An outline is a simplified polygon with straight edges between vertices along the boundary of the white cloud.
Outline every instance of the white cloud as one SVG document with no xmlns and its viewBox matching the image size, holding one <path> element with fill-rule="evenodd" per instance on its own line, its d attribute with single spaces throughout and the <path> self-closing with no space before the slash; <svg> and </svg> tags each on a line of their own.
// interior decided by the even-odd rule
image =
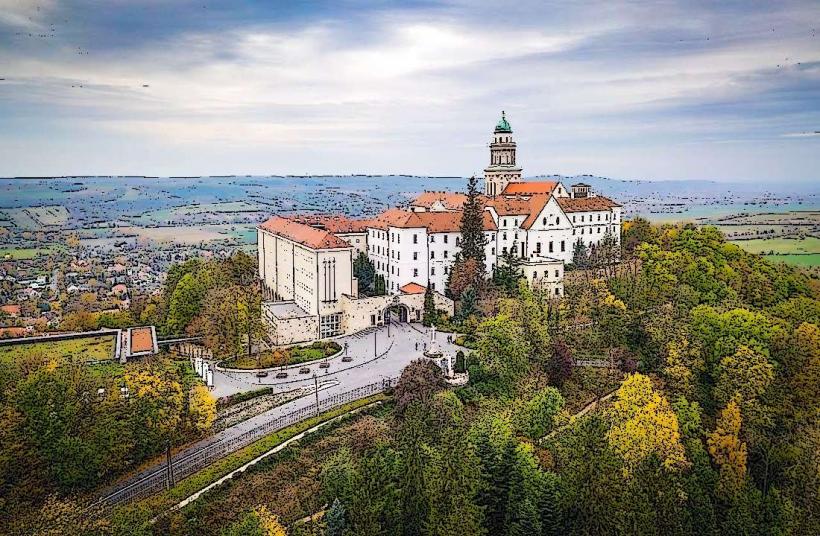
<svg viewBox="0 0 820 536">
<path fill-rule="evenodd" d="M 88 55 L 77 55 L 73 45 L 36 55 L 0 49 L 0 62 L 7 80 L 0 88 L 0 100 L 38 107 L 54 116 L 46 121 L 68 128 L 104 132 L 134 140 L 161 140 L 168 145 L 222 149 L 267 147 L 278 165 L 291 165 L 292 148 L 336 146 L 373 159 L 373 147 L 392 153 L 402 149 L 418 155 L 419 168 L 394 171 L 454 173 L 465 166 L 443 147 L 481 150 L 491 121 L 502 106 L 508 109 L 519 134 L 537 141 L 647 138 L 690 135 L 701 140 L 734 139 L 739 131 L 777 126 L 782 133 L 805 127 L 779 118 L 744 117 L 733 119 L 704 115 L 683 119 L 663 112 L 708 103 L 748 101 L 789 83 L 820 81 L 818 68 L 795 68 L 794 63 L 820 62 L 820 49 L 798 31 L 764 32 L 764 21 L 750 16 L 722 28 L 710 12 L 670 5 L 648 17 L 646 8 L 615 6 L 603 3 L 560 18 L 560 24 L 536 17 L 517 25 L 456 9 L 437 12 L 435 17 L 382 11 L 352 25 L 342 20 L 317 20 L 301 25 L 278 26 L 258 25 L 191 32 L 125 49 L 91 49 Z M 802 6 L 770 18 L 780 27 L 815 14 L 818 9 Z M 685 44 L 653 37 L 674 29 L 688 39 Z M 16 14 L 26 14 L 34 3 L 27 2 Z"/>
</svg>

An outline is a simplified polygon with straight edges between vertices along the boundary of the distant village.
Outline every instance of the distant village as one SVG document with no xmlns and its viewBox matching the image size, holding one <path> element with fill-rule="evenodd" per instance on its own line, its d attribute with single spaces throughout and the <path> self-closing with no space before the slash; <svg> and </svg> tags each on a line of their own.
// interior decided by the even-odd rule
<svg viewBox="0 0 820 536">
<path fill-rule="evenodd" d="M 107 327 L 121 327 L 117 316 L 130 309 L 134 300 L 139 300 L 161 291 L 169 266 L 197 257 L 229 256 L 238 246 L 216 242 L 192 245 L 171 242 L 139 244 L 135 241 L 125 241 L 95 245 L 86 245 L 72 234 L 62 240 L 65 245 L 34 257 L 17 259 L 8 254 L 0 259 L 0 338 L 29 336 L 52 330 L 72 330 L 85 327 L 65 323 L 72 313 L 99 313 L 105 317 L 100 321 Z M 9 244 L 22 250 L 33 245 L 30 240 L 17 236 L 16 241 Z M 58 237 L 40 237 L 55 243 Z"/>
</svg>

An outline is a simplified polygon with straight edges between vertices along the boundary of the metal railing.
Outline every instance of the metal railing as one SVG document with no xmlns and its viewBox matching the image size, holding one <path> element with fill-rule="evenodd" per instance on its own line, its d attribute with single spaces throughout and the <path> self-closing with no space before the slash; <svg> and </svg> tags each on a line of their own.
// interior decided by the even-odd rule
<svg viewBox="0 0 820 536">
<path fill-rule="evenodd" d="M 171 460 L 171 474 L 166 463 L 156 467 L 149 473 L 121 488 L 99 499 L 95 504 L 103 506 L 113 506 L 144 498 L 169 488 L 173 479 L 179 481 L 207 467 L 217 460 L 229 454 L 247 446 L 267 435 L 304 420 L 347 403 L 381 392 L 396 385 L 398 377 L 391 377 L 352 390 L 327 397 L 311 404 L 257 426 L 237 436 L 219 439 L 193 452 L 183 452 Z"/>
</svg>

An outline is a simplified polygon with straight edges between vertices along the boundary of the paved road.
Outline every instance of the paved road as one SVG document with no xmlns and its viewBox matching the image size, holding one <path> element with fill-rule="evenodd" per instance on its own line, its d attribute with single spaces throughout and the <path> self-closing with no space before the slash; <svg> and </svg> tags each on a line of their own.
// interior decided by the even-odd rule
<svg viewBox="0 0 820 536">
<path fill-rule="evenodd" d="M 386 326 L 336 340 L 343 346 L 346 341 L 349 345 L 348 354 L 355 359 L 349 363 L 341 363 L 341 357 L 331 359 L 331 368 L 319 376 L 321 381 L 336 380 L 335 385 L 331 384 L 320 389 L 319 399 L 324 398 L 376 382 L 382 379 L 398 376 L 410 362 L 422 356 L 424 344 L 429 342 L 429 335 L 424 327 L 408 324 L 392 324 L 389 338 Z M 224 438 L 232 438 L 258 426 L 313 403 L 315 399 L 313 393 L 274 408 L 202 440 L 176 453 L 174 459 L 180 458 L 196 452 L 208 445 Z M 219 396 L 259 388 L 260 384 L 252 373 L 227 374 L 215 371 L 214 380 L 214 395 Z M 265 386 L 271 386 L 278 390 L 285 391 L 301 387 L 313 387 L 313 376 L 295 381 L 293 375 L 286 380 L 265 379 Z M 162 470 L 164 464 L 160 462 L 109 488 L 102 496 L 106 496 L 157 470 Z M 447 334 L 437 333 L 436 342 L 442 350 L 454 353 L 461 348 L 446 341 Z M 375 337 L 379 357 L 374 358 L 373 346 Z M 310 368 L 319 370 L 315 364 Z"/>
</svg>

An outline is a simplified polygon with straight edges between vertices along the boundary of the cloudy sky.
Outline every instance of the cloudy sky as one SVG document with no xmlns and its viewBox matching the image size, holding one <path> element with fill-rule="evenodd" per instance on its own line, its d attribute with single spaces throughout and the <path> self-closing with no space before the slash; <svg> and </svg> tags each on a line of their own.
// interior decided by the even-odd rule
<svg viewBox="0 0 820 536">
<path fill-rule="evenodd" d="M 551 1 L 357 2 L 114 0 L 0 0 L 0 176 L 88 174 L 190 175 L 213 174 L 398 173 L 462 176 L 481 172 L 488 159 L 487 145 L 502 108 L 513 125 L 525 174 L 590 174 L 629 179 L 704 179 L 752 181 L 820 181 L 820 2 L 758 1 L 685 2 Z"/>
</svg>

